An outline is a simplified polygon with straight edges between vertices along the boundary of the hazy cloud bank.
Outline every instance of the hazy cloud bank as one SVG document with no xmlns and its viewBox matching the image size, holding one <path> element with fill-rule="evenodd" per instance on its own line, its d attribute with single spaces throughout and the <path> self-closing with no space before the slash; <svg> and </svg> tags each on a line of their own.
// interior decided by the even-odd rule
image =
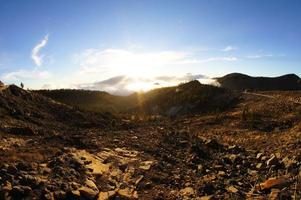
<svg viewBox="0 0 301 200">
<path fill-rule="evenodd" d="M 195 75 L 191 74 L 187 74 L 182 76 L 157 76 L 152 78 L 134 77 L 125 76 L 125 75 L 113 77 L 102 81 L 92 83 L 82 84 L 76 85 L 76 88 L 81 89 L 106 91 L 113 94 L 122 95 L 127 95 L 134 92 L 145 91 L 155 88 L 178 85 L 176 84 L 187 82 L 193 80 L 199 80 L 204 83 L 208 83 L 209 84 L 215 82 L 208 77 L 204 75 L 199 74 Z"/>
</svg>

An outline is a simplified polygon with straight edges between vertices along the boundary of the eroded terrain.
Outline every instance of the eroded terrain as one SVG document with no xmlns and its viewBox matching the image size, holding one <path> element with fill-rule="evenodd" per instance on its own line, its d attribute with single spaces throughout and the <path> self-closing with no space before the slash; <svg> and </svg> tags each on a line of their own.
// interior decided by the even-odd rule
<svg viewBox="0 0 301 200">
<path fill-rule="evenodd" d="M 39 95 L 16 88 L 5 88 L 0 94 L 1 133 L 0 148 L 1 161 L 0 178 L 1 199 L 203 199 L 301 199 L 301 140 L 301 107 L 297 102 L 301 94 L 294 92 L 283 92 L 263 93 L 277 98 L 271 98 L 249 94 L 242 94 L 239 102 L 235 107 L 223 112 L 213 113 L 169 119 L 162 117 L 142 119 L 121 119 L 108 115 L 84 112 L 52 101 Z"/>
</svg>

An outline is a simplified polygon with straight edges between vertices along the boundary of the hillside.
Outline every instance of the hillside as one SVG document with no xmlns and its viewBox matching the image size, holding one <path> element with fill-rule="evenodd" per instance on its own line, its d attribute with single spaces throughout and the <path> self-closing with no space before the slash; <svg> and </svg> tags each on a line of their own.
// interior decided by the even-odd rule
<svg viewBox="0 0 301 200">
<path fill-rule="evenodd" d="M 106 111 L 116 113 L 149 114 L 156 114 L 172 116 L 178 115 L 189 114 L 203 113 L 226 109 L 235 103 L 238 99 L 238 95 L 228 90 L 208 85 L 204 85 L 196 81 L 192 81 L 178 86 L 155 89 L 145 93 L 137 93 L 127 96 L 115 96 L 105 92 L 77 90 L 42 90 L 36 91 L 39 93 L 55 100 L 69 105 L 76 106 L 82 109 L 93 111 Z"/>
<path fill-rule="evenodd" d="M 289 74 L 277 77 L 253 77 L 243 74 L 237 73 L 233 73 L 216 79 L 220 85 L 222 87 L 234 90 L 256 90 L 260 91 L 275 90 L 283 90 L 281 91 L 290 90 L 300 90 L 301 88 L 301 82 L 300 77 L 294 74 Z"/>
<path fill-rule="evenodd" d="M 96 126 L 105 128 L 107 127 L 112 117 L 111 115 L 105 115 L 100 113 L 96 114 L 92 113 L 82 112 L 70 106 L 56 102 L 51 99 L 33 92 L 23 90 L 15 85 L 4 87 L 0 90 L 0 116 L 1 120 L 0 129 L 5 131 L 12 132 L 19 130 L 33 134 L 41 132 L 42 133 L 48 132 L 46 131 L 50 129 L 53 131 L 57 130 L 74 129 L 83 127 Z"/>
<path fill-rule="evenodd" d="M 229 90 L 209 85 L 204 85 L 197 81 L 192 81 L 175 87 L 171 87 L 156 89 L 151 91 L 144 94 L 140 94 L 139 98 L 140 100 L 140 105 L 137 109 L 147 114 L 158 114 L 172 116 L 191 114 L 196 114 L 212 112 L 224 110 L 234 105 L 238 100 L 238 95 Z"/>
<path fill-rule="evenodd" d="M 73 106 L 78 107 L 85 110 L 99 112 L 107 112 L 116 113 L 125 112 L 132 107 L 137 104 L 137 99 L 134 95 L 130 96 L 118 96 L 112 95 L 106 92 L 98 91 L 79 90 L 69 89 L 61 89 L 59 90 L 42 90 L 34 91 L 40 94 L 62 103 Z"/>
<path fill-rule="evenodd" d="M 119 119 L 110 115 L 79 110 L 73 107 L 54 101 L 35 92 L 23 90 L 15 86 L 0 86 L 0 199 L 58 199 L 62 200 L 75 199 L 82 200 L 137 199 L 154 200 L 165 199 L 170 200 L 187 199 L 301 199 L 301 156 L 300 152 L 301 122 L 301 92 L 280 92 L 242 93 L 238 102 L 234 101 L 236 106 L 222 107 L 224 101 L 227 106 L 234 96 L 226 89 L 203 85 L 196 81 L 178 86 L 154 90 L 142 95 L 134 94 L 130 98 L 137 97 L 144 103 L 139 106 L 152 114 L 151 108 L 155 105 L 162 111 L 175 105 L 186 103 L 205 106 L 205 110 L 200 109 L 200 115 L 182 115 L 177 118 L 144 119 L 143 121 Z M 221 110 L 217 110 L 220 102 Z"/>
</svg>

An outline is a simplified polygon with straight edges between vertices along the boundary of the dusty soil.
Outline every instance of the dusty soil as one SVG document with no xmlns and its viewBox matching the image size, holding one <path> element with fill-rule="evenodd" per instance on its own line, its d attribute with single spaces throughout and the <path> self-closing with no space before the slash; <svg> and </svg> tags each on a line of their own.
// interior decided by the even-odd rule
<svg viewBox="0 0 301 200">
<path fill-rule="evenodd" d="M 301 140 L 301 106 L 294 101 L 301 97 L 301 93 L 289 92 L 282 92 L 265 93 L 270 96 L 277 95 L 277 99 L 242 93 L 240 102 L 235 108 L 221 113 L 215 113 L 198 116 L 188 116 L 175 119 L 156 118 L 141 121 L 115 118 L 109 115 L 83 112 L 32 93 L 14 88 L 16 93 L 6 89 L 0 92 L 0 115 L 1 119 L 0 130 L 0 199 L 301 199 Z"/>
</svg>

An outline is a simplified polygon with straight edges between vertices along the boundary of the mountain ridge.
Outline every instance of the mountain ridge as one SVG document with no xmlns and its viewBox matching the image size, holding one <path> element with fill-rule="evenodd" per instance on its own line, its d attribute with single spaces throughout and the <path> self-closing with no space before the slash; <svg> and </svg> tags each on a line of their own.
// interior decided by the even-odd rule
<svg viewBox="0 0 301 200">
<path fill-rule="evenodd" d="M 267 77 L 261 76 L 255 77 L 240 73 L 232 73 L 226 75 L 222 77 L 216 78 L 217 81 L 220 85 L 222 87 L 234 90 L 257 90 L 261 91 L 276 90 L 300 90 L 301 88 L 301 81 L 300 77 L 295 74 L 286 74 L 281 76 L 273 77 Z"/>
<path fill-rule="evenodd" d="M 166 87 L 154 89 L 143 93 L 136 93 L 126 96 L 120 96 L 112 95 L 108 93 L 99 91 L 71 90 L 38 90 L 36 92 L 51 98 L 57 101 L 92 111 L 104 111 L 116 113 L 149 114 L 157 115 L 157 114 L 170 116 L 206 112 L 210 112 L 221 109 L 225 109 L 237 99 L 237 95 L 235 95 L 229 90 L 210 85 L 201 84 L 199 81 L 195 80 L 186 83 L 180 84 L 177 86 Z"/>
</svg>

